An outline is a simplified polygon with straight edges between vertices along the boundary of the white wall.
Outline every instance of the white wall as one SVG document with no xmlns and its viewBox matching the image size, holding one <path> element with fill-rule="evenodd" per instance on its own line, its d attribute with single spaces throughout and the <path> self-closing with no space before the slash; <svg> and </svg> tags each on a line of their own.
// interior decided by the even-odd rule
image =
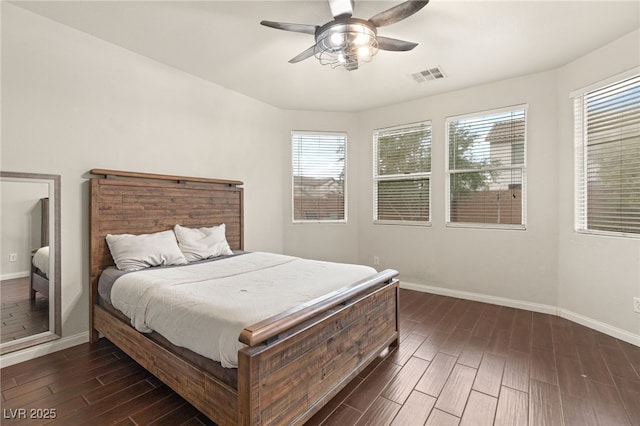
<svg viewBox="0 0 640 426">
<path fill-rule="evenodd" d="M 361 190 L 358 184 L 359 171 L 363 166 L 368 169 L 367 165 L 363 165 L 359 159 L 364 154 L 361 149 L 363 145 L 359 139 L 357 115 L 353 113 L 338 113 L 295 111 L 285 111 L 285 117 L 289 150 L 285 159 L 287 165 L 283 170 L 282 177 L 285 189 L 283 226 L 284 230 L 284 247 L 286 253 L 309 258 L 332 261 L 337 261 L 354 263 L 358 261 L 358 196 Z M 290 134 L 290 130 L 307 131 L 331 131 L 347 133 L 346 178 L 346 191 L 347 223 L 318 223 L 292 224 L 292 203 L 291 196 L 292 192 Z"/>
<path fill-rule="evenodd" d="M 574 232 L 574 177 L 573 172 L 574 150 L 573 127 L 573 104 L 569 96 L 571 92 L 636 67 L 640 67 L 640 29 L 559 69 L 557 86 L 558 98 L 557 112 L 559 125 L 556 155 L 558 179 L 558 272 L 559 306 L 576 314 L 581 315 L 640 336 L 640 315 L 632 311 L 632 298 L 640 296 L 640 239 L 581 234 Z"/>
<path fill-rule="evenodd" d="M 369 136 L 374 129 L 426 120 L 432 121 L 432 160 L 431 201 L 432 227 L 373 225 L 373 190 L 360 190 L 360 262 L 371 264 L 374 256 L 380 257 L 380 268 L 390 267 L 401 271 L 401 280 L 409 282 L 542 304 L 555 305 L 557 276 L 556 220 L 555 113 L 555 72 L 546 72 L 422 99 L 415 101 L 363 112 L 360 116 L 364 156 L 359 159 L 362 163 L 359 183 L 361 188 L 372 188 L 372 143 Z M 528 103 L 527 120 L 527 230 L 468 229 L 445 227 L 445 208 L 447 203 L 445 189 L 445 120 L 449 116 L 478 112 Z"/>
<path fill-rule="evenodd" d="M 268 250 L 278 252 L 283 251 L 283 195 L 282 170 L 287 167 L 288 140 L 283 137 L 282 111 L 54 22 L 2 1 L 2 170 L 59 174 L 62 178 L 62 296 L 63 338 L 88 331 L 88 170 L 98 168 L 243 180 L 245 184 L 245 247 L 249 250 Z"/>
</svg>

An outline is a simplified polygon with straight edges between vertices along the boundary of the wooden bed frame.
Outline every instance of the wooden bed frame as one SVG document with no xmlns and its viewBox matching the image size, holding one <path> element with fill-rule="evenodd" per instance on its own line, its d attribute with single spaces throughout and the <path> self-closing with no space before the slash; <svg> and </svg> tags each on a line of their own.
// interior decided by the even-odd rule
<svg viewBox="0 0 640 426">
<path fill-rule="evenodd" d="M 139 234 L 171 229 L 177 223 L 188 227 L 209 226 L 226 223 L 228 241 L 232 249 L 243 250 L 243 182 L 93 169 L 91 173 L 98 176 L 90 180 L 90 319 L 91 341 L 97 342 L 99 332 L 219 425 L 303 424 L 385 349 L 398 344 L 398 308 L 399 288 L 396 271 L 387 270 L 315 300 L 245 328 L 238 339 L 248 346 L 239 351 L 236 389 L 153 341 L 98 305 L 98 279 L 101 272 L 113 263 L 105 239 L 106 234 L 130 233 Z"/>
<path fill-rule="evenodd" d="M 36 293 L 40 293 L 44 298 L 49 298 L 49 279 L 37 268 L 32 264 L 30 274 L 30 288 L 31 286 L 30 299 L 32 301 L 36 299 Z"/>
<path fill-rule="evenodd" d="M 49 298 L 49 278 L 31 262 L 30 275 L 30 284 L 31 290 L 30 299 L 35 300 L 37 292 L 41 293 L 43 297 Z M 49 198 L 40 198 L 41 212 L 41 229 L 40 233 L 41 237 L 41 242 L 40 247 L 44 247 L 49 245 Z M 33 248 L 32 255 L 38 250 Z"/>
</svg>

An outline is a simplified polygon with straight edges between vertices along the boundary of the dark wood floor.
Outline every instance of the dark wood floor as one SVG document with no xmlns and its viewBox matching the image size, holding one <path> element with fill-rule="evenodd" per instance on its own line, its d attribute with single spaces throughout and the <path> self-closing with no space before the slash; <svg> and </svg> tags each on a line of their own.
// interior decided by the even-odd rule
<svg viewBox="0 0 640 426">
<path fill-rule="evenodd" d="M 49 320 L 48 299 L 37 293 L 35 301 L 30 300 L 31 291 L 30 286 L 30 278 L 26 277 L 0 281 L 0 285 L 2 289 L 2 300 L 0 308 L 0 342 L 2 343 L 28 336 L 44 332 L 49 330 L 48 322 Z"/>
<path fill-rule="evenodd" d="M 640 425 L 640 348 L 560 318 L 543 314 L 441 296 L 402 290 L 401 307 L 401 343 L 399 348 L 380 357 L 309 421 L 309 425 L 503 425 Z M 85 344 L 0 370 L 2 385 L 3 425 L 52 423 L 65 425 L 104 424 L 140 425 L 144 424 L 189 425 L 212 424 L 206 418 L 103 338 L 96 346 Z M 56 419 L 52 421 L 12 418 L 18 409 L 56 409 Z"/>
</svg>

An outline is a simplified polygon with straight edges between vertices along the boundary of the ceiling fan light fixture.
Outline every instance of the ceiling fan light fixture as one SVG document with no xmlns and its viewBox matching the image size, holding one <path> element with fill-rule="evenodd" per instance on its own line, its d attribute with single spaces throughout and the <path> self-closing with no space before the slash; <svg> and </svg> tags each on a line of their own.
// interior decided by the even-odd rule
<svg viewBox="0 0 640 426">
<path fill-rule="evenodd" d="M 331 34 L 330 39 L 331 42 L 333 46 L 338 47 L 342 46 L 344 43 L 344 34 L 340 32 L 335 32 Z"/>
<path fill-rule="evenodd" d="M 270 21 L 262 20 L 261 25 L 276 29 L 314 35 L 316 43 L 291 59 L 289 63 L 295 64 L 313 56 L 317 58 L 321 65 L 328 65 L 332 68 L 341 67 L 351 71 L 359 68 L 359 64 L 369 62 L 376 55 L 379 50 L 403 52 L 411 50 L 416 47 L 417 43 L 386 37 L 377 37 L 377 28 L 390 25 L 403 20 L 414 14 L 428 4 L 430 0 L 408 0 L 379 13 L 367 20 L 352 18 L 354 0 L 328 0 L 334 19 L 321 26 Z"/>
<path fill-rule="evenodd" d="M 372 56 L 371 54 L 371 50 L 369 46 L 360 46 L 357 51 L 358 58 L 365 59 L 367 62 L 370 61 Z"/>
<path fill-rule="evenodd" d="M 368 34 L 367 36 L 364 32 L 360 32 L 355 34 L 353 41 L 353 43 L 357 45 L 364 46 L 368 43 L 369 39 Z"/>
<path fill-rule="evenodd" d="M 378 52 L 378 42 L 376 38 L 376 29 L 370 22 L 352 18 L 347 18 L 332 22 L 318 29 L 316 33 L 316 42 L 314 54 L 322 65 L 328 65 L 333 68 L 342 67 L 348 70 L 358 69 L 359 64 L 371 61 L 372 57 Z"/>
</svg>

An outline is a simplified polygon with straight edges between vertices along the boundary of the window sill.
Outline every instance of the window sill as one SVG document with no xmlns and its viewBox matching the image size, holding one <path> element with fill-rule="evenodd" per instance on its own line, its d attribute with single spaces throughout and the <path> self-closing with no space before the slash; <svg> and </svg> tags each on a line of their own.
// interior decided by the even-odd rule
<svg viewBox="0 0 640 426">
<path fill-rule="evenodd" d="M 302 225 L 309 224 L 316 225 L 329 224 L 333 225 L 336 224 L 338 225 L 343 224 L 347 224 L 347 220 L 296 220 L 292 221 L 293 226 L 294 225 Z"/>
<path fill-rule="evenodd" d="M 497 224 L 469 223 L 453 223 L 446 223 L 446 228 L 460 228 L 483 229 L 510 230 L 526 230 L 526 225 L 519 225 Z"/>
<path fill-rule="evenodd" d="M 604 237 L 623 238 L 640 239 L 640 234 L 620 232 L 605 231 L 591 230 L 585 230 L 579 229 L 574 231 L 579 234 Z"/>
<path fill-rule="evenodd" d="M 411 226 L 430 227 L 432 226 L 431 222 L 417 221 L 403 221 L 381 220 L 374 220 L 373 224 L 376 225 L 386 225 L 407 226 Z"/>
</svg>

